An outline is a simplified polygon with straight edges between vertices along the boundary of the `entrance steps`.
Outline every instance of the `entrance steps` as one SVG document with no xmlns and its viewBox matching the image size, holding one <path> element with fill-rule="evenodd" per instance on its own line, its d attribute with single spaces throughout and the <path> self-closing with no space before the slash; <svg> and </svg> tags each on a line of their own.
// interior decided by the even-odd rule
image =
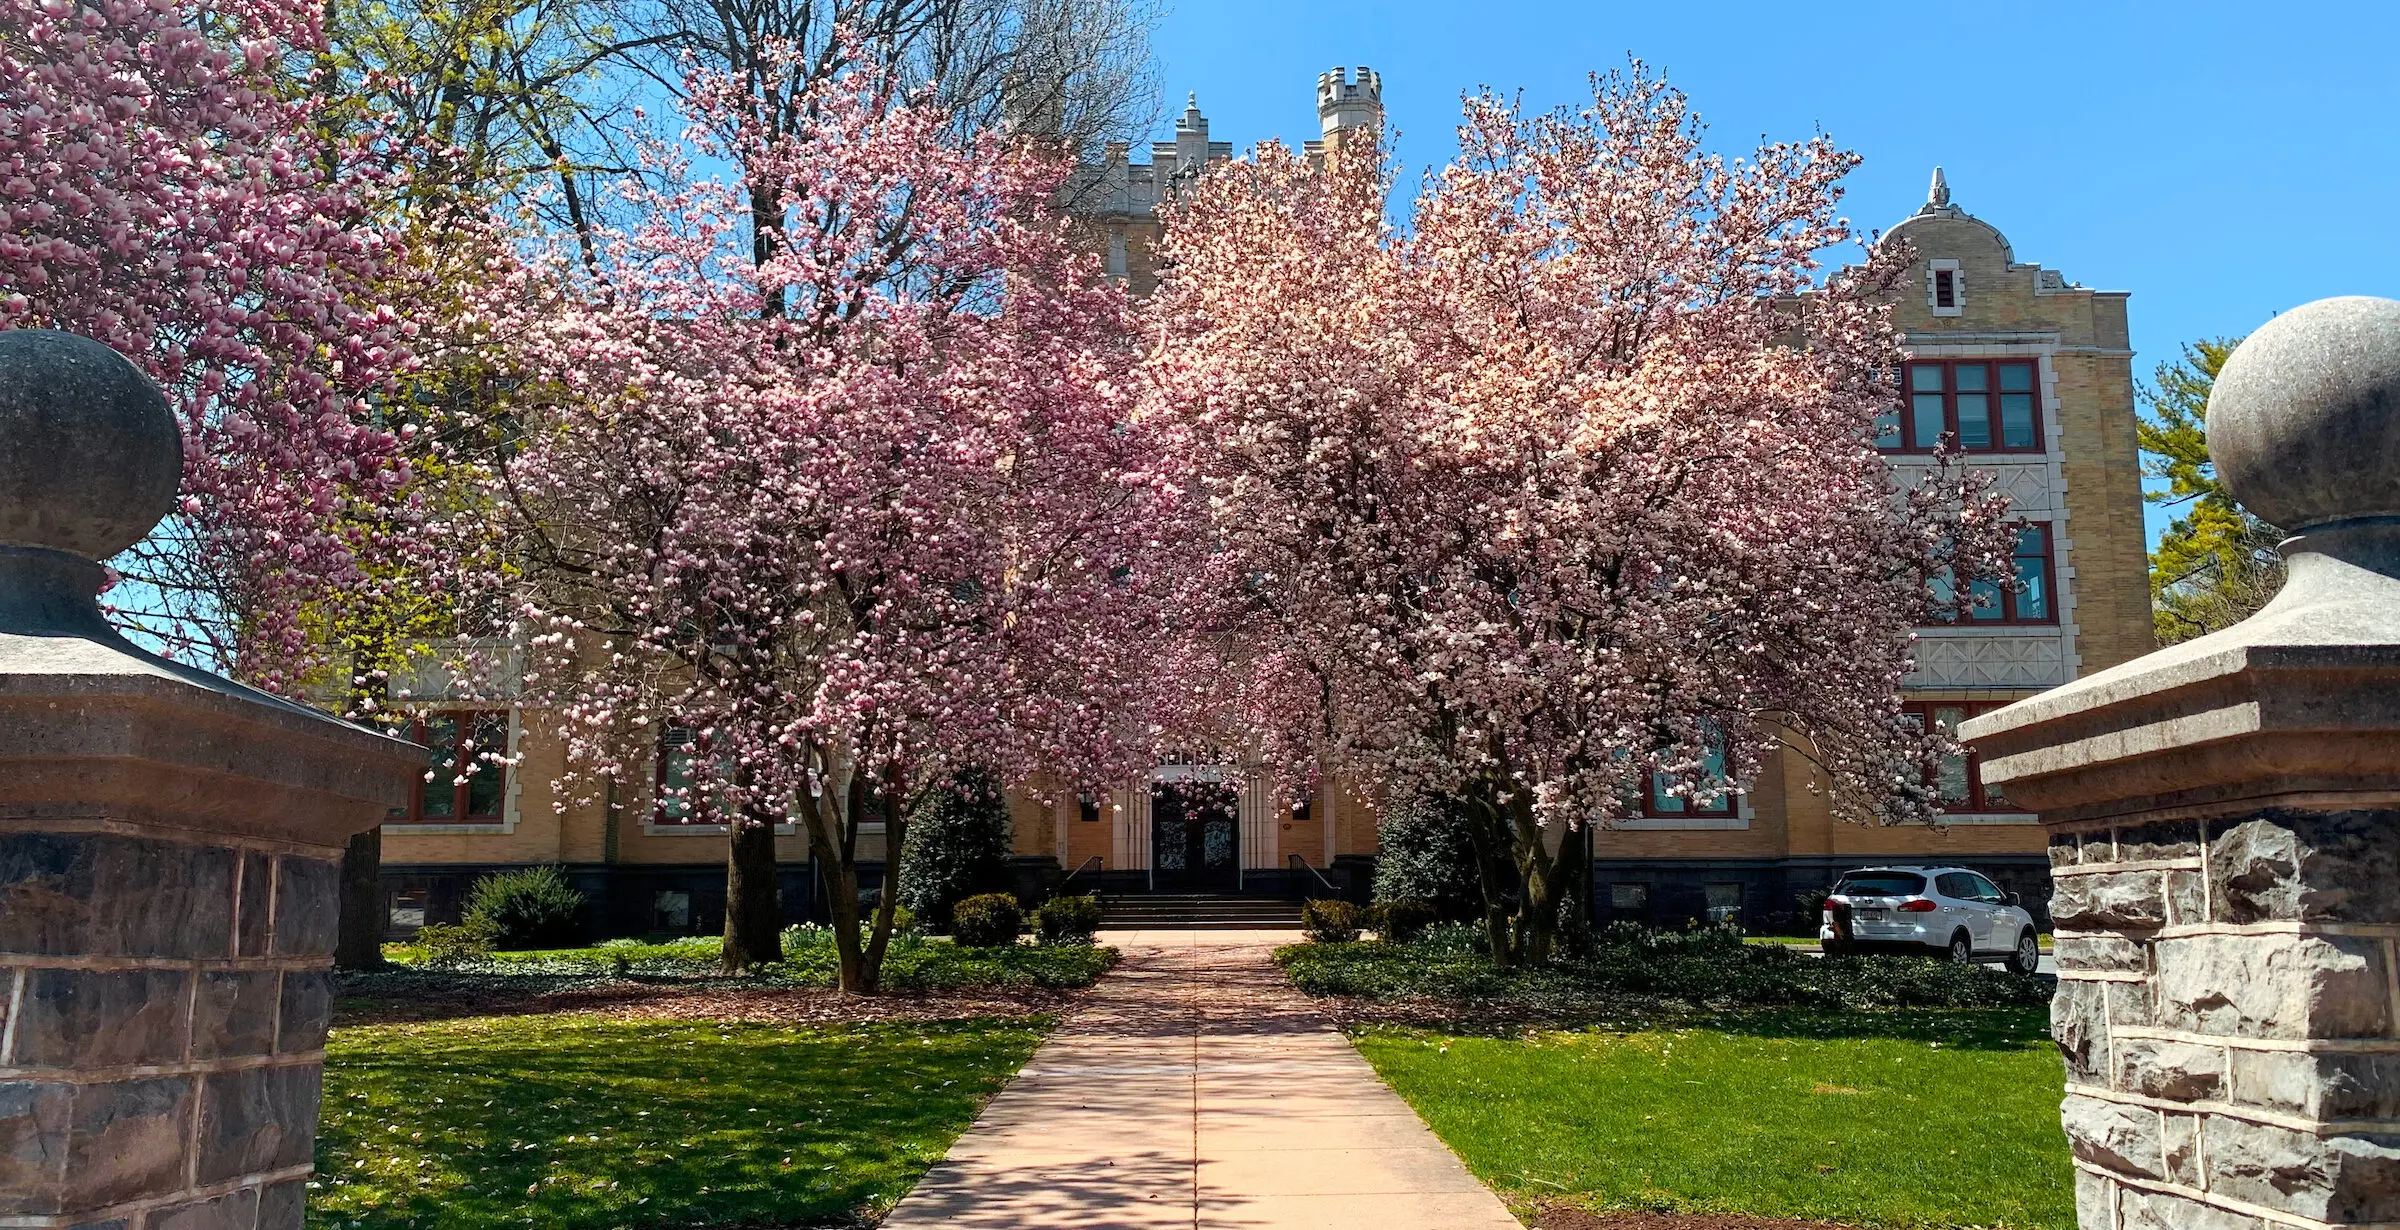
<svg viewBox="0 0 2400 1230">
<path fill-rule="evenodd" d="M 1297 930 L 1301 924 L 1301 903 L 1277 898 L 1231 894 L 1183 893 L 1104 894 L 1102 901 L 1104 912 L 1102 927 L 1109 929 L 1172 930 Z"/>
</svg>

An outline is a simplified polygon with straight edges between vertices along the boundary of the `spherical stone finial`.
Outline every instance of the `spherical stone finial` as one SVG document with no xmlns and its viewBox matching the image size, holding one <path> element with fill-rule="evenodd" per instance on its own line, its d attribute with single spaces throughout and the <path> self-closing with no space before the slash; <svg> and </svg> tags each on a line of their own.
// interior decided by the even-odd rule
<svg viewBox="0 0 2400 1230">
<path fill-rule="evenodd" d="M 179 427 L 160 390 L 124 356 L 104 344 L 71 334 L 37 329 L 0 331 L 0 546 L 47 548 L 102 561 L 140 540 L 172 509 L 182 474 L 182 445 Z"/>
<path fill-rule="evenodd" d="M 2237 501 L 2259 517 L 2287 531 L 2350 518 L 2400 515 L 2400 300 L 2353 296 L 2324 299 L 2290 310 L 2258 329 L 2236 349 L 2217 377 L 2207 411 L 2208 443 L 2220 480 Z"/>
</svg>

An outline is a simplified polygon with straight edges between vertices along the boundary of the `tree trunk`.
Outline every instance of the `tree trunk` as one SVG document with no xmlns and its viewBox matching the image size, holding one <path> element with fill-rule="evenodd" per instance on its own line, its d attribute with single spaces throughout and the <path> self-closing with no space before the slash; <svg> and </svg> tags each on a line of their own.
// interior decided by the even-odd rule
<svg viewBox="0 0 2400 1230">
<path fill-rule="evenodd" d="M 1528 966 L 1544 964 L 1550 959 L 1556 933 L 1557 903 L 1552 893 L 1552 877 L 1546 874 L 1547 853 L 1541 847 L 1540 833 L 1537 828 L 1530 841 L 1520 835 L 1518 857 L 1521 873 L 1521 895 L 1517 926 L 1517 962 Z"/>
<path fill-rule="evenodd" d="M 1589 821 L 1564 835 L 1553 874 L 1553 898 L 1557 902 L 1558 950 L 1561 955 L 1580 958 L 1589 954 L 1592 945 L 1593 885 L 1592 857 L 1594 828 Z"/>
<path fill-rule="evenodd" d="M 380 850 L 381 826 L 351 836 L 345 848 L 341 868 L 339 916 L 334 963 L 339 970 L 373 970 L 385 967 L 381 947 L 387 919 L 380 883 Z"/>
<path fill-rule="evenodd" d="M 855 860 L 845 857 L 835 859 L 828 910 L 837 953 L 838 987 L 845 994 L 874 994 L 876 980 L 870 976 L 860 941 L 859 888 Z"/>
<path fill-rule="evenodd" d="M 846 994 L 871 994 L 875 988 L 859 938 L 859 890 L 854 843 L 843 839 L 852 830 L 843 812 L 855 818 L 862 803 L 859 789 L 848 790 L 847 809 L 834 790 L 813 791 L 802 812 L 809 836 L 812 859 L 824 897 L 825 912 L 836 949 L 839 989 Z M 820 751 L 812 759 L 817 763 L 830 763 L 833 758 Z"/>
<path fill-rule="evenodd" d="M 885 874 L 872 924 L 872 933 L 862 955 L 859 993 L 874 994 L 880 990 L 880 976 L 896 914 L 901 853 L 904 847 L 907 820 L 895 781 L 889 779 L 884 783 L 885 849 Z"/>
<path fill-rule="evenodd" d="M 1493 807 L 1482 800 L 1453 800 L 1451 812 L 1467 826 L 1469 842 L 1475 854 L 1478 884 L 1483 900 L 1487 947 L 1495 964 L 1508 967 L 1517 963 L 1517 949 L 1512 934 L 1516 904 L 1521 898 L 1511 841 L 1493 822 Z"/>
<path fill-rule="evenodd" d="M 730 827 L 727 872 L 727 894 L 722 966 L 726 973 L 741 973 L 756 965 L 782 960 L 780 942 L 780 906 L 773 820 L 744 814 Z"/>
</svg>

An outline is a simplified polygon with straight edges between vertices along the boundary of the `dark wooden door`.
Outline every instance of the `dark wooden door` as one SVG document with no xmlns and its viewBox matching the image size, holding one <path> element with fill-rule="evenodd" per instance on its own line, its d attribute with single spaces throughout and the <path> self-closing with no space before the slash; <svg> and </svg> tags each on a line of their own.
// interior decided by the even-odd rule
<svg viewBox="0 0 2400 1230">
<path fill-rule="evenodd" d="M 1152 877 L 1154 886 L 1163 890 L 1196 891 L 1231 891 L 1239 887 L 1238 809 L 1233 789 L 1217 783 L 1171 782 L 1154 785 L 1152 804 Z"/>
</svg>

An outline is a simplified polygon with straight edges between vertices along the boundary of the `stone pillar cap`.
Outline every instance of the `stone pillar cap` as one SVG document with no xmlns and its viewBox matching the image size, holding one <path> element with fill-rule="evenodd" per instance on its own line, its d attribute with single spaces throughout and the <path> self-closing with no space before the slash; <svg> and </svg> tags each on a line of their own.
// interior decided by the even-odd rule
<svg viewBox="0 0 2400 1230">
<path fill-rule="evenodd" d="M 158 656 L 128 642 L 102 617 L 96 601 L 105 573 L 98 562 L 138 542 L 172 507 L 183 469 L 180 431 L 160 391 L 121 354 L 89 339 L 43 330 L 0 331 L 0 823 L 72 809 L 100 821 L 205 823 L 228 832 L 332 845 L 380 821 L 386 808 L 403 802 L 427 763 L 422 748 L 338 721 L 328 714 Z"/>
<path fill-rule="evenodd" d="M 136 544 L 171 508 L 180 482 L 183 459 L 180 431 L 163 395 L 151 381 L 115 350 L 80 336 L 46 330 L 0 331 L 0 545 L 59 550 L 99 561 Z"/>
<path fill-rule="evenodd" d="M 2318 300 L 2285 313 L 2258 329 L 2235 350 L 2215 382 L 2206 417 L 2211 458 L 2226 489 L 2243 506 L 2270 524 L 2294 531 L 2345 519 L 2400 515 L 2400 300 L 2352 296 Z"/>
<path fill-rule="evenodd" d="M 2208 413 L 2212 451 L 2227 489 L 2261 517 L 2301 531 L 2282 545 L 2289 575 L 2283 590 L 2259 613 L 2232 628 L 2178 644 L 1962 723 L 1961 735 L 1981 753 L 1984 778 L 2054 823 L 2144 813 L 2213 814 L 2271 805 L 2387 805 L 2400 800 L 2400 301 L 2351 296 L 2305 304 L 2263 327 L 2237 349 L 2219 376 Z"/>
</svg>

